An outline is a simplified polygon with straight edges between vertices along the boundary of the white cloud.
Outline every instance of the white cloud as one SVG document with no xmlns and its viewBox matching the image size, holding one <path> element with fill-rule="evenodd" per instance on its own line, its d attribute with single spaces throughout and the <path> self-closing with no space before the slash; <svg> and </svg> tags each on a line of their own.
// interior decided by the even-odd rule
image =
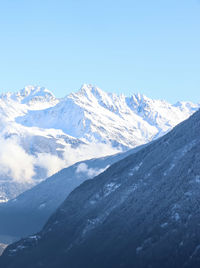
<svg viewBox="0 0 200 268">
<path fill-rule="evenodd" d="M 69 145 L 65 146 L 62 157 L 48 153 L 40 153 L 36 155 L 31 155 L 27 153 L 19 143 L 17 137 L 7 138 L 0 137 L 0 175 L 2 179 L 7 180 L 12 180 L 19 183 L 34 183 L 34 180 L 37 176 L 34 171 L 35 167 L 40 167 L 46 171 L 46 177 L 50 176 L 62 169 L 69 166 L 74 164 L 74 163 L 94 158 L 102 157 L 120 152 L 120 150 L 112 147 L 110 144 L 96 144 L 82 145 L 76 148 L 73 148 Z M 85 172 L 86 175 L 91 178 L 97 175 L 103 171 L 103 169 L 96 169 L 88 168 L 87 165 L 82 164 L 76 172 Z"/>
<path fill-rule="evenodd" d="M 104 171 L 109 167 L 109 165 L 105 167 L 107 168 L 98 169 L 88 168 L 88 165 L 84 163 L 81 163 L 77 166 L 76 173 L 85 173 L 88 178 L 92 178 L 98 175 Z"/>
<path fill-rule="evenodd" d="M 65 150 L 63 154 L 63 157 L 65 161 L 67 166 L 71 165 L 77 162 L 86 160 L 94 158 L 98 158 L 101 157 L 115 154 L 121 152 L 121 149 L 112 147 L 111 144 L 107 143 L 108 144 L 102 143 L 92 143 L 90 144 L 84 144 L 75 149 L 73 148 L 69 145 L 65 147 Z"/>
<path fill-rule="evenodd" d="M 8 177 L 17 182 L 22 183 L 30 183 L 32 182 L 32 178 L 34 175 L 33 157 L 32 156 L 27 154 L 22 147 L 18 145 L 16 141 L 12 138 L 7 139 L 1 138 L 0 139 L 0 149 L 1 147 L 0 154 L 0 175 L 5 178 Z"/>
<path fill-rule="evenodd" d="M 36 165 L 47 170 L 46 175 L 48 177 L 54 174 L 65 167 L 66 167 L 66 164 L 64 160 L 55 155 L 50 154 L 46 153 L 39 153 L 35 159 L 34 161 L 35 165 Z"/>
<path fill-rule="evenodd" d="M 46 153 L 41 153 L 36 156 L 34 162 L 34 164 L 41 167 L 42 168 L 46 169 L 46 176 L 48 177 L 54 174 L 60 170 L 67 167 L 72 165 L 78 162 L 90 159 L 95 158 L 111 155 L 120 152 L 120 149 L 116 148 L 114 148 L 109 144 L 85 144 L 76 148 L 72 148 L 71 145 L 66 145 L 63 153 L 63 157 L 62 158 L 55 155 L 50 154 Z M 102 172 L 103 172 L 103 168 L 101 171 L 93 169 L 89 168 L 91 169 L 87 169 L 87 173 L 88 177 L 93 177 L 97 175 Z"/>
</svg>

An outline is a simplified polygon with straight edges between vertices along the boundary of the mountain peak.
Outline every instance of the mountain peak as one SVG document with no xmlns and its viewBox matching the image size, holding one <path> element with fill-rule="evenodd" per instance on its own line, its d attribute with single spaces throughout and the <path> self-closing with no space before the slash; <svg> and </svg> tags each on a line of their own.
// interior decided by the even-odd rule
<svg viewBox="0 0 200 268">
<path fill-rule="evenodd" d="M 31 85 L 27 85 L 29 86 L 26 86 L 22 89 L 20 91 L 16 92 L 13 93 L 9 92 L 6 93 L 1 95 L 1 99 L 2 98 L 6 100 L 11 100 L 20 102 L 23 104 L 31 104 L 29 103 L 33 101 L 48 102 L 53 100 L 57 100 L 56 99 L 53 93 L 46 88 L 44 87 L 35 86 Z"/>
<path fill-rule="evenodd" d="M 45 97 L 51 98 L 55 98 L 55 97 L 52 92 L 47 89 L 48 88 L 42 87 L 29 85 L 24 88 L 17 93 L 16 96 L 18 96 L 26 102 L 33 98 L 38 97 L 42 97 L 47 98 Z"/>
<path fill-rule="evenodd" d="M 105 92 L 98 87 L 94 85 L 90 84 L 83 84 L 78 92 L 79 92 L 86 95 L 91 95 L 89 94 L 95 95 L 99 95 L 106 94 L 106 92 Z"/>
</svg>

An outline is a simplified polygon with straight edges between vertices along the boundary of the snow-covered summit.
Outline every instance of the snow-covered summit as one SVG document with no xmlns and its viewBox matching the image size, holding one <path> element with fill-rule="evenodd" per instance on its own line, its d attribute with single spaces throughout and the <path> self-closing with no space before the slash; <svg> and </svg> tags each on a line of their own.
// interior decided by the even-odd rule
<svg viewBox="0 0 200 268">
<path fill-rule="evenodd" d="M 192 113 L 198 109 L 199 105 L 185 102 L 180 103 L 180 105 L 173 105 L 165 101 L 151 99 L 141 94 L 134 94 L 128 98 L 124 94 L 119 95 L 105 92 L 99 88 L 91 85 L 84 84 L 78 92 L 72 93 L 60 101 L 54 106 L 44 110 L 36 111 L 30 111 L 24 116 L 17 118 L 17 122 L 29 127 L 36 126 L 49 129 L 49 128 L 62 129 L 62 131 L 85 142 L 109 142 L 115 145 L 120 145 L 127 148 L 133 147 L 150 141 L 162 135 L 171 129 L 177 124 L 189 117 Z"/>
<path fill-rule="evenodd" d="M 58 101 L 52 92 L 47 89 L 48 88 L 42 87 L 29 85 L 17 92 L 12 93 L 10 92 L 3 94 L 0 95 L 0 99 L 6 101 L 13 101 L 19 103 L 28 105 L 30 108 L 35 109 L 42 109 L 50 107 L 58 103 Z"/>
<path fill-rule="evenodd" d="M 45 88 L 46 87 L 41 87 L 27 86 L 18 93 L 17 92 L 17 97 L 18 95 L 20 100 L 21 98 L 22 103 L 28 103 L 33 100 L 35 99 L 40 100 L 44 99 L 42 100 L 50 101 L 55 100 L 55 97 L 52 92 Z"/>
</svg>

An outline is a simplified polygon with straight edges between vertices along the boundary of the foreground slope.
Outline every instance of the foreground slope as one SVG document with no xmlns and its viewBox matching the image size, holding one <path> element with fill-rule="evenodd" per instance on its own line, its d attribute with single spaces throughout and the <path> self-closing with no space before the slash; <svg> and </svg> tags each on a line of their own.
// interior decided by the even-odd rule
<svg viewBox="0 0 200 268">
<path fill-rule="evenodd" d="M 129 268 L 164 267 L 200 267 L 200 203 L 199 199 L 200 191 L 200 112 L 196 112 L 191 118 L 177 126 L 169 133 L 133 155 L 129 156 L 113 165 L 94 179 L 85 182 L 71 193 L 65 201 L 47 222 L 42 231 L 37 234 L 24 239 L 8 247 L 0 259 L 0 265 L 5 268 L 42 267 L 64 267 L 77 268 L 81 267 L 94 268 L 109 268 L 124 267 Z"/>
<path fill-rule="evenodd" d="M 110 156 L 79 162 L 67 168 L 66 168 L 55 174 L 46 180 L 40 183 L 31 189 L 26 191 L 14 199 L 8 201 L 8 202 L 0 204 L 0 235 L 15 237 L 14 239 L 23 237 L 39 231 L 43 226 L 49 217 L 67 197 L 69 193 L 87 179 L 91 179 L 105 170 L 112 164 L 141 149 L 144 146 L 140 146 L 126 152 Z"/>
</svg>

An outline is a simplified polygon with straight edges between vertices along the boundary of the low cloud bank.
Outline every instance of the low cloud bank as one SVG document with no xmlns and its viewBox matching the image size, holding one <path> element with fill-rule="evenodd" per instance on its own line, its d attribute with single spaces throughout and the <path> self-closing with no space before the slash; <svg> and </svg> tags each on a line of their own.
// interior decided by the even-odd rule
<svg viewBox="0 0 200 268">
<path fill-rule="evenodd" d="M 32 155 L 27 154 L 23 148 L 17 144 L 16 140 L 11 138 L 9 139 L 0 138 L 0 176 L 4 179 L 8 178 L 20 183 L 31 183 L 32 179 L 35 174 L 34 167 L 33 162 L 34 164 L 34 159 Z"/>
<path fill-rule="evenodd" d="M 67 167 L 77 162 L 82 161 L 89 159 L 94 158 L 110 155 L 120 152 L 120 148 L 114 148 L 109 144 L 97 144 L 81 145 L 77 148 L 73 148 L 69 145 L 65 146 L 63 152 L 62 157 L 48 153 L 39 153 L 35 155 L 31 155 L 27 153 L 19 143 L 17 139 L 13 138 L 7 138 L 0 137 L 0 181 L 5 179 L 12 180 L 19 183 L 34 183 L 34 177 L 38 177 L 35 171 L 36 166 L 45 170 L 46 172 L 46 177 L 50 176 L 57 172 L 63 168 Z M 77 172 L 82 172 L 86 173 L 88 177 L 93 177 L 104 171 L 103 170 L 99 170 L 88 168 L 86 164 L 82 163 L 77 167 Z"/>
<path fill-rule="evenodd" d="M 118 148 L 114 148 L 109 144 L 96 144 L 95 143 L 86 145 L 85 144 L 81 145 L 77 148 L 72 148 L 71 145 L 66 145 L 64 151 L 63 149 L 63 154 L 62 158 L 55 155 L 48 154 L 46 153 L 42 153 L 38 154 L 35 160 L 35 164 L 47 170 L 47 176 L 50 176 L 57 172 L 63 168 L 73 165 L 74 163 L 94 158 L 97 158 L 114 154 L 121 152 L 122 151 Z M 89 177 L 94 176 L 90 174 L 98 174 L 98 171 L 90 169 L 90 171 L 88 171 Z"/>
<path fill-rule="evenodd" d="M 104 168 L 100 169 L 88 168 L 88 165 L 84 163 L 81 163 L 77 166 L 76 173 L 85 173 L 88 178 L 92 178 L 98 175 L 106 170 L 109 166 L 109 165 Z"/>
</svg>

